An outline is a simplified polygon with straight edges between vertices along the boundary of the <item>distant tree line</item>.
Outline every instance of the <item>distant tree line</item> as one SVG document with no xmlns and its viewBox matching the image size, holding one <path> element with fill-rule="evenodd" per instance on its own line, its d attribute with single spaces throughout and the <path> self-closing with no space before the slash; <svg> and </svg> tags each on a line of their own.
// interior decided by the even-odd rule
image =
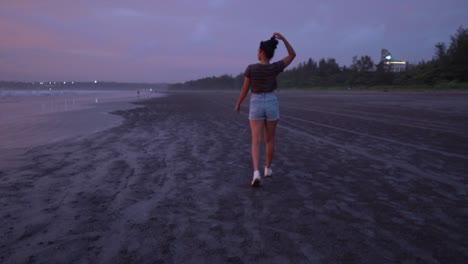
<svg viewBox="0 0 468 264">
<path fill-rule="evenodd" d="M 435 56 L 430 60 L 420 62 L 416 64 L 406 64 L 404 71 L 395 71 L 395 65 L 386 64 L 384 60 L 376 63 L 367 55 L 353 57 L 352 64 L 348 67 L 339 65 L 334 58 L 322 58 L 317 61 L 311 58 L 295 67 L 284 71 L 279 77 L 279 84 L 281 88 L 303 88 L 326 87 L 361 87 L 384 86 L 430 86 L 441 85 L 441 87 L 468 82 L 468 29 L 461 27 L 452 36 L 448 48 L 445 43 L 440 42 L 435 45 Z M 227 75 L 208 77 L 170 85 L 174 89 L 240 89 L 243 81 L 243 72 L 236 76 Z"/>
</svg>

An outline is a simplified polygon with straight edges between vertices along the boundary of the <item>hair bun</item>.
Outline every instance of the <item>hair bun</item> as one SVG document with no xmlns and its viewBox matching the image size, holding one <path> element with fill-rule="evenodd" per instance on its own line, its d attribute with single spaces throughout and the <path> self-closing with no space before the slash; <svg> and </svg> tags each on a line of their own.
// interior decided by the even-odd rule
<svg viewBox="0 0 468 264">
<path fill-rule="evenodd" d="M 274 56 L 274 52 L 277 47 L 278 43 L 278 41 L 274 36 L 269 39 L 270 40 L 262 41 L 260 43 L 260 49 L 264 51 L 268 59 L 270 59 Z"/>
<path fill-rule="evenodd" d="M 278 41 L 273 35 L 270 39 L 270 41 L 272 45 L 273 48 L 276 49 L 278 44 Z"/>
</svg>

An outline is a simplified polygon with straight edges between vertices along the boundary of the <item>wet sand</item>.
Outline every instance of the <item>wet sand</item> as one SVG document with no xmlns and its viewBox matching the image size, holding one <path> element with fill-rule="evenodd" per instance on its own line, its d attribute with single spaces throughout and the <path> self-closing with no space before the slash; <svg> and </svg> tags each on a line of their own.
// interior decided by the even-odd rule
<svg viewBox="0 0 468 264">
<path fill-rule="evenodd" d="M 81 137 L 119 125 L 123 118 L 108 113 L 117 110 L 131 109 L 137 107 L 130 102 L 161 96 L 164 94 L 147 92 L 137 97 L 136 92 L 123 90 L 113 91 L 87 91 L 81 90 L 59 91 L 20 90 L 10 91 L 0 90 L 0 168 L 15 163 L 15 158 L 20 154 L 34 147 L 64 140 Z"/>
<path fill-rule="evenodd" d="M 0 169 L 0 262 L 5 263 L 365 263 L 463 263 L 468 257 L 468 177 L 468 93 L 403 93 L 279 92 L 282 118 L 278 127 L 276 156 L 273 164 L 274 178 L 262 180 L 260 189 L 251 188 L 250 132 L 247 119 L 248 101 L 244 102 L 241 115 L 233 112 L 238 93 L 225 92 L 179 93 L 138 103 L 139 108 L 114 112 L 125 119 L 121 125 L 80 139 L 61 141 L 29 149 L 16 167 Z"/>
</svg>

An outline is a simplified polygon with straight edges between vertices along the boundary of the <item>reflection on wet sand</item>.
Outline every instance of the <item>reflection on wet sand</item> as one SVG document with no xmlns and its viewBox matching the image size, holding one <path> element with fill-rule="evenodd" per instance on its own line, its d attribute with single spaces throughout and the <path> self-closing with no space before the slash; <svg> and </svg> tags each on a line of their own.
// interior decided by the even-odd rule
<svg viewBox="0 0 468 264">
<path fill-rule="evenodd" d="M 1 91 L 0 96 L 0 149 L 3 153 L 7 150 L 32 147 L 69 138 L 96 132 L 119 124 L 121 119 L 114 115 L 110 115 L 109 112 L 137 107 L 131 102 L 161 95 L 156 93 L 141 93 L 138 98 L 133 91 L 86 91 L 38 93 L 34 91 L 26 92 L 9 92 Z"/>
</svg>

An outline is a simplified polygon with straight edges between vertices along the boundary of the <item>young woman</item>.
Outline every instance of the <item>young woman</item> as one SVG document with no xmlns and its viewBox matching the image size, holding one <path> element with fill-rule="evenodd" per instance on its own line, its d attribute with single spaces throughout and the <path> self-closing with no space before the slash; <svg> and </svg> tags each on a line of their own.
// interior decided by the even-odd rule
<svg viewBox="0 0 468 264">
<path fill-rule="evenodd" d="M 258 187 L 260 183 L 259 160 L 262 137 L 264 133 L 266 148 L 266 163 L 264 173 L 265 178 L 272 175 L 271 165 L 274 152 L 274 140 L 277 123 L 279 119 L 279 106 L 277 97 L 274 91 L 277 87 L 277 82 L 276 78 L 292 61 L 296 55 L 294 50 L 284 36 L 279 33 L 274 33 L 270 40 L 260 42 L 260 46 L 258 50 L 258 57 L 259 63 L 249 65 L 244 72 L 244 82 L 235 109 L 236 113 L 240 111 L 240 106 L 245 98 L 250 88 L 251 94 L 249 116 L 252 140 L 252 158 L 254 171 L 251 186 Z M 281 60 L 274 63 L 270 63 L 279 40 L 282 40 L 288 52 L 288 56 Z"/>
</svg>

